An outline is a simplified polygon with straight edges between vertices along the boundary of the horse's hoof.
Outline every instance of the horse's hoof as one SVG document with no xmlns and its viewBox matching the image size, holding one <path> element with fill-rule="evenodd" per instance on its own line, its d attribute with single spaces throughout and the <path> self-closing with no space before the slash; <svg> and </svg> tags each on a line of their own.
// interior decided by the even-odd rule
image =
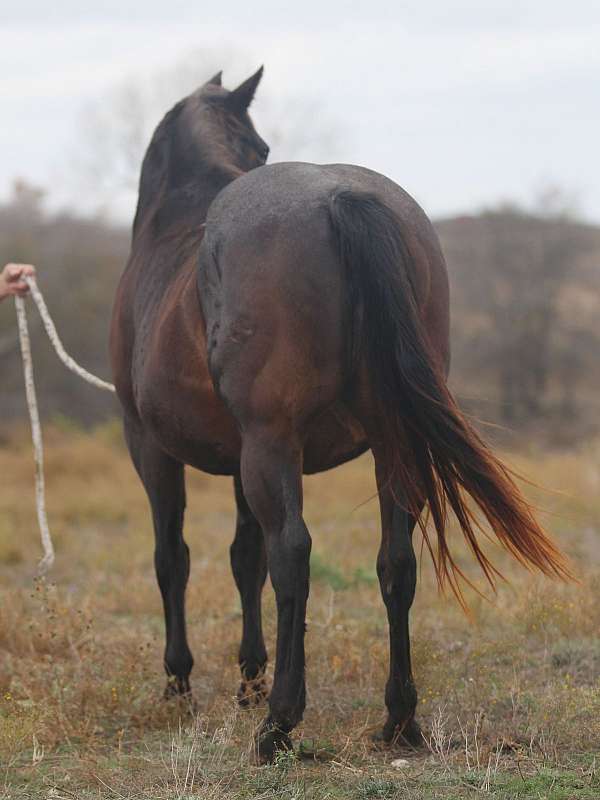
<svg viewBox="0 0 600 800">
<path fill-rule="evenodd" d="M 388 719 L 384 725 L 382 730 L 375 733 L 372 738 L 376 744 L 408 749 L 412 750 L 423 747 L 425 742 L 421 729 L 414 717 L 403 724 L 396 723 L 395 721 Z"/>
<path fill-rule="evenodd" d="M 176 679 L 169 679 L 163 693 L 163 700 L 168 701 L 174 701 L 183 707 L 190 711 L 190 713 L 195 713 L 196 709 L 196 703 L 191 690 L 189 682 Z"/>
<path fill-rule="evenodd" d="M 248 708 L 262 704 L 269 697 L 269 689 L 263 673 L 254 679 L 242 680 L 237 693 L 237 697 L 238 703 L 241 708 Z"/>
<path fill-rule="evenodd" d="M 191 694 L 191 687 L 188 679 L 180 678 L 171 675 L 167 680 L 167 684 L 164 693 L 164 699 L 170 699 L 176 697 L 186 696 Z"/>
<path fill-rule="evenodd" d="M 257 734 L 255 741 L 256 760 L 259 765 L 269 764 L 274 761 L 278 752 L 282 752 L 289 751 L 293 749 L 292 741 L 289 735 L 272 722 L 265 722 Z"/>
</svg>

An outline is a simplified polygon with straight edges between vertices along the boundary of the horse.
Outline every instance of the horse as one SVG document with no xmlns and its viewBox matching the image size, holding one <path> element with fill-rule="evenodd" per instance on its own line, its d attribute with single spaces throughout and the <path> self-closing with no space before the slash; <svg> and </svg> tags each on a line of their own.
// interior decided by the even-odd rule
<svg viewBox="0 0 600 800">
<path fill-rule="evenodd" d="M 267 655 L 261 625 L 261 594 L 268 571 L 277 598 L 276 656 L 267 716 L 254 734 L 257 759 L 265 763 L 292 746 L 290 734 L 305 710 L 305 616 L 309 587 L 310 535 L 303 517 L 302 476 L 334 468 L 370 449 L 373 453 L 381 519 L 377 572 L 389 625 L 389 675 L 385 690 L 386 719 L 381 736 L 384 742 L 418 746 L 423 738 L 416 718 L 417 696 L 410 660 L 409 615 L 416 587 L 416 559 L 411 536 L 419 524 L 441 587 L 447 582 L 462 602 L 462 574 L 450 552 L 445 533 L 450 508 L 491 585 L 500 574 L 479 545 L 477 506 L 501 544 L 525 565 L 564 579 L 570 574 L 564 557 L 541 528 L 513 478 L 461 412 L 447 385 L 449 362 L 449 294 L 446 264 L 432 224 L 414 199 L 390 179 L 366 168 L 345 164 L 266 163 L 269 150 L 247 113 L 262 75 L 262 68 L 230 92 L 222 86 L 221 72 L 175 105 L 158 124 L 143 160 L 130 255 L 116 293 L 110 335 L 112 367 L 130 455 L 149 498 L 155 533 L 154 561 L 165 614 L 167 696 L 189 694 L 193 658 L 186 639 L 184 596 L 189 573 L 189 549 L 182 536 L 185 501 L 184 465 L 233 479 L 238 518 L 229 556 L 243 611 L 238 699 L 241 705 L 267 697 L 265 674 Z M 434 532 L 426 528 L 426 505 Z"/>
</svg>

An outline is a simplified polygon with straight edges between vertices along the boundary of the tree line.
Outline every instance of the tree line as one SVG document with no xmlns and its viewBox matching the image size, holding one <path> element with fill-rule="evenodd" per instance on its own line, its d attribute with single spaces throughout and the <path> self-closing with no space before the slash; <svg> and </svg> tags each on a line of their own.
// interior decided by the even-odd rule
<svg viewBox="0 0 600 800">
<path fill-rule="evenodd" d="M 597 432 L 599 422 L 600 372 L 600 228 L 582 222 L 560 205 L 545 203 L 533 212 L 506 204 L 472 215 L 438 221 L 436 225 L 448 264 L 451 287 L 452 333 L 452 385 L 463 406 L 477 417 L 547 443 L 564 446 Z M 99 217 L 83 219 L 69 212 L 50 213 L 45 210 L 43 192 L 19 181 L 11 198 L 0 206 L 0 261 L 26 261 L 38 265 L 39 282 L 66 349 L 87 368 L 101 376 L 110 377 L 107 348 L 109 318 L 114 291 L 128 254 L 129 230 Z M 116 400 L 84 384 L 61 366 L 51 348 L 34 309 L 29 313 L 36 380 L 44 419 L 62 416 L 87 425 L 109 418 L 117 412 Z M 14 312 L 6 302 L 0 309 L 0 425 L 25 417 L 26 409 Z"/>
</svg>

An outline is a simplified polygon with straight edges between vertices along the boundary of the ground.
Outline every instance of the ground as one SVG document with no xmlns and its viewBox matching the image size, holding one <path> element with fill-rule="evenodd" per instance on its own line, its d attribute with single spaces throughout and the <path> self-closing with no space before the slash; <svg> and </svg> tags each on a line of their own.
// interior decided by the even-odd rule
<svg viewBox="0 0 600 800">
<path fill-rule="evenodd" d="M 495 596 L 483 585 L 455 529 L 451 533 L 460 564 L 486 593 L 486 600 L 469 590 L 470 619 L 451 597 L 438 594 L 427 555 L 423 555 L 412 621 L 414 671 L 420 695 L 419 717 L 427 738 L 426 748 L 414 753 L 375 748 L 370 738 L 384 719 L 383 694 L 387 663 L 386 618 L 373 569 L 380 531 L 370 456 L 337 470 L 306 479 L 306 517 L 313 537 L 312 582 L 307 628 L 308 711 L 294 735 L 298 755 L 283 755 L 274 766 L 257 767 L 252 764 L 251 740 L 263 710 L 239 711 L 234 698 L 238 683 L 237 652 L 241 622 L 240 607 L 227 560 L 235 516 L 230 481 L 190 472 L 186 531 L 193 558 L 188 597 L 190 643 L 196 659 L 193 676 L 196 710 L 162 701 L 163 614 L 152 566 L 152 537 L 145 499 L 114 424 L 87 434 L 63 423 L 46 430 L 48 508 L 57 551 L 57 563 L 47 581 L 32 581 L 40 550 L 34 507 L 32 452 L 25 430 L 4 438 L 0 452 L 0 798 L 120 798 L 150 800 L 201 798 L 351 798 L 590 798 L 600 797 L 600 639 L 600 445 L 593 443 L 572 454 L 533 453 L 507 456 L 519 471 L 546 488 L 525 487 L 549 528 L 573 561 L 581 584 L 563 585 L 529 574 L 493 545 L 488 546 L 510 582 L 500 586 Z M 265 591 L 265 623 L 269 651 L 273 652 L 274 604 L 269 584 Z"/>
</svg>

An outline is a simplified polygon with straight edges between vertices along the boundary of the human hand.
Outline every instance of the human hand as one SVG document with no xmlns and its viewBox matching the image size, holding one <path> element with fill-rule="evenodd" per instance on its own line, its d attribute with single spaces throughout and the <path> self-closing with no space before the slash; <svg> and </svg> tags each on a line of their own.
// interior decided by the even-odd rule
<svg viewBox="0 0 600 800">
<path fill-rule="evenodd" d="M 12 295 L 23 296 L 27 294 L 29 290 L 29 286 L 24 279 L 24 276 L 35 277 L 36 273 L 35 266 L 28 264 L 21 264 L 9 263 L 4 268 L 0 274 L 0 300 Z"/>
</svg>

